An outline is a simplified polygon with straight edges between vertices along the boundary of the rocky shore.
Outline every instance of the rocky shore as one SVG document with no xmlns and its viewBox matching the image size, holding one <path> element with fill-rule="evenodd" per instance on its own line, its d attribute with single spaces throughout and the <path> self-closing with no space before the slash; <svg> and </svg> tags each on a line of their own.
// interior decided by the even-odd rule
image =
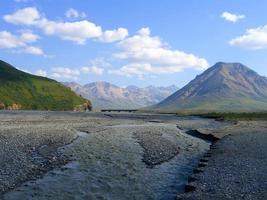
<svg viewBox="0 0 267 200">
<path fill-rule="evenodd" d="M 253 200 L 257 199 L 262 200 L 267 199 L 267 172 L 266 168 L 267 164 L 267 125 L 266 121 L 240 121 L 235 125 L 215 130 L 206 130 L 202 129 L 203 133 L 207 135 L 211 134 L 215 137 L 220 138 L 220 140 L 211 145 L 210 150 L 200 159 L 197 167 L 188 179 L 188 183 L 185 188 L 185 193 L 178 195 L 177 199 L 191 200 L 229 199 L 242 199 Z"/>
<path fill-rule="evenodd" d="M 194 118 L 183 118 L 171 115 L 112 113 L 108 115 L 97 113 L 53 112 L 16 111 L 5 112 L 0 112 L 0 157 L 1 161 L 0 168 L 0 179 L 1 199 L 69 199 L 73 198 L 80 199 L 146 199 L 174 199 L 178 192 L 182 192 L 186 177 L 190 174 L 198 159 L 207 151 L 209 144 L 202 140 L 188 135 L 176 127 L 178 121 L 187 128 L 196 127 L 211 127 L 215 122 L 214 120 Z"/>
<path fill-rule="evenodd" d="M 266 147 L 267 135 L 267 126 L 265 121 L 241 121 L 236 123 L 226 122 L 219 122 L 212 119 L 204 119 L 197 117 L 180 117 L 172 115 L 113 113 L 106 114 L 98 113 L 50 112 L 17 111 L 6 112 L 0 112 L 0 199 L 73 199 L 175 199 L 266 199 L 267 181 L 267 151 Z"/>
</svg>

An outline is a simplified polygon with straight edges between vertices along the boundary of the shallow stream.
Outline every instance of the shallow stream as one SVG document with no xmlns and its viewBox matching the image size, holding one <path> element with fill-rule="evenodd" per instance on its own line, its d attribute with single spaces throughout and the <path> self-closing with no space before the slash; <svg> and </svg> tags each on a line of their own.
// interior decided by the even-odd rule
<svg viewBox="0 0 267 200">
<path fill-rule="evenodd" d="M 177 129 L 175 124 L 146 123 L 141 125 L 132 125 L 110 126 L 101 132 L 93 133 L 77 132 L 78 138 L 74 142 L 57 150 L 70 157 L 74 160 L 63 166 L 49 172 L 39 179 L 33 181 L 29 181 L 9 192 L 5 194 L 4 199 L 8 200 L 25 199 L 63 199 L 99 199 L 116 200 L 135 199 L 139 200 L 158 199 L 162 200 L 169 199 L 174 199 L 178 192 L 182 192 L 184 184 L 201 156 L 209 147 L 209 143 L 190 136 Z M 137 132 L 144 132 L 145 135 L 147 131 L 161 133 L 163 137 L 175 143 L 179 146 L 180 150 L 179 154 L 167 161 L 151 168 L 147 167 L 143 160 L 144 150 L 133 135 Z"/>
</svg>

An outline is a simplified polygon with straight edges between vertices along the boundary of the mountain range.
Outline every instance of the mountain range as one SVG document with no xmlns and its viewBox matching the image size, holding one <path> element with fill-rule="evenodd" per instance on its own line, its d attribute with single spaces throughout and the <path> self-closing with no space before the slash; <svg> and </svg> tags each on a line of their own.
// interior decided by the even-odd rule
<svg viewBox="0 0 267 200">
<path fill-rule="evenodd" d="M 170 111 L 175 110 L 179 111 L 183 110 L 196 111 L 258 111 L 267 110 L 267 78 L 258 74 L 254 71 L 240 63 L 227 63 L 219 62 L 199 75 L 185 86 L 156 105 L 149 108 L 150 109 Z"/>
<path fill-rule="evenodd" d="M 159 87 L 151 86 L 140 88 L 136 86 L 120 87 L 104 81 L 94 82 L 85 85 L 81 85 L 75 82 L 61 83 L 45 77 L 37 76 L 21 71 L 9 64 L 0 60 L 0 109 L 8 108 L 13 109 L 46 110 L 71 110 L 82 107 L 86 101 L 89 106 L 87 99 L 91 100 L 94 108 L 109 109 L 132 109 L 145 107 L 149 110 L 174 112 L 179 111 L 223 111 L 227 112 L 232 111 L 267 111 L 267 78 L 258 74 L 246 66 L 240 63 L 229 63 L 219 62 L 205 71 L 179 90 L 175 85 L 164 87 Z"/>
<path fill-rule="evenodd" d="M 73 82 L 68 82 L 62 83 L 70 88 L 75 92 L 80 95 L 86 98 L 91 100 L 94 108 L 109 109 L 132 109 L 144 107 L 156 104 L 173 93 L 179 89 L 174 85 L 166 87 L 160 87 L 150 86 L 142 88 L 135 86 L 130 86 L 123 88 L 107 82 L 101 81 L 93 82 L 85 85 L 81 85 L 77 83 Z"/>
<path fill-rule="evenodd" d="M 75 106 L 85 103 L 87 100 L 77 95 L 71 90 L 60 83 L 54 80 L 45 77 L 37 76 L 21 71 L 17 69 L 11 65 L 5 62 L 0 60 L 0 99 L 1 109 L 7 108 L 12 109 L 18 109 L 41 110 L 73 110 Z"/>
</svg>

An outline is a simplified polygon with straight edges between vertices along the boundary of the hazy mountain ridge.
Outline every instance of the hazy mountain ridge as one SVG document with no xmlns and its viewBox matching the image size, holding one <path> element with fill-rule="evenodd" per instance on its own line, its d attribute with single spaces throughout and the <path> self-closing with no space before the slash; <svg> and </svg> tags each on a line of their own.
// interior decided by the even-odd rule
<svg viewBox="0 0 267 200">
<path fill-rule="evenodd" d="M 188 84 L 158 104 L 152 107 L 154 109 L 170 110 L 174 109 L 179 110 L 220 110 L 231 111 L 235 110 L 239 111 L 244 110 L 244 111 L 255 110 L 267 110 L 267 78 L 259 75 L 254 71 L 245 66 L 240 63 L 228 63 L 218 62 L 193 80 Z"/>
<path fill-rule="evenodd" d="M 140 88 L 136 86 L 129 86 L 125 88 L 120 87 L 110 83 L 102 81 L 98 81 L 100 82 L 95 82 L 87 84 L 83 86 L 77 83 L 73 82 L 68 82 L 62 83 L 69 87 L 78 94 L 82 95 L 83 97 L 88 98 L 92 101 L 94 107 L 99 108 L 113 109 L 120 108 L 139 108 L 155 104 L 159 102 L 171 94 L 175 92 L 178 88 L 173 85 L 166 87 L 161 87 L 149 86 L 144 88 Z"/>
<path fill-rule="evenodd" d="M 0 101 L 3 106 L 1 107 L 10 107 L 13 105 L 19 105 L 15 107 L 23 109 L 54 110 L 73 110 L 75 106 L 79 105 L 87 101 L 83 98 L 77 95 L 71 90 L 60 83 L 54 80 L 47 78 L 26 73 L 17 69 L 9 64 L 5 62 L 0 60 Z"/>
</svg>

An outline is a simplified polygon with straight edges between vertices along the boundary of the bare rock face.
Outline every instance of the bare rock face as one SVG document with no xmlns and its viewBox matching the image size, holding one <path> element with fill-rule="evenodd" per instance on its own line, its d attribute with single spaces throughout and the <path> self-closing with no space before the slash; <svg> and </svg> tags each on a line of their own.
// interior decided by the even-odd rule
<svg viewBox="0 0 267 200">
<path fill-rule="evenodd" d="M 132 109 L 144 107 L 148 106 L 153 105 L 161 101 L 165 98 L 173 93 L 179 89 L 174 85 L 166 87 L 161 87 L 149 86 L 144 88 L 140 88 L 136 86 L 129 86 L 125 88 L 119 87 L 110 83 L 102 81 L 98 81 L 100 82 L 95 82 L 87 84 L 83 86 L 75 82 L 65 83 L 64 84 L 69 87 L 75 92 L 80 95 L 91 100 L 94 107 L 104 109 Z"/>
<path fill-rule="evenodd" d="M 267 111 L 267 78 L 259 75 L 254 71 L 239 63 L 228 63 L 218 62 L 198 76 L 187 85 L 152 108 L 163 109 L 194 110 L 201 110 L 205 111 L 208 110 L 212 111 L 221 110 L 233 111 L 234 110 L 238 111 L 261 110 L 265 108 Z"/>
</svg>

